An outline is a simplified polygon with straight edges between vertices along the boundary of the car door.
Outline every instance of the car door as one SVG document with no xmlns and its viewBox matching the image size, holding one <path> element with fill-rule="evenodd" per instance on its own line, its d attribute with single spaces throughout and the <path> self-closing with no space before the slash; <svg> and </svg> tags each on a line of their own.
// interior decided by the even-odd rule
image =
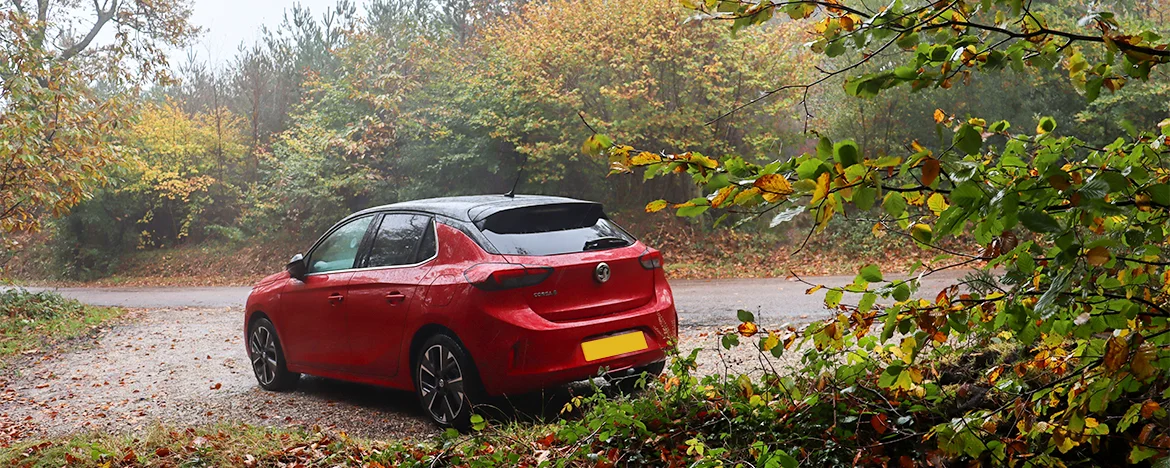
<svg viewBox="0 0 1170 468">
<path fill-rule="evenodd" d="M 341 369 L 350 360 L 352 351 L 348 343 L 345 311 L 349 306 L 349 298 L 345 295 L 359 255 L 367 241 L 375 214 L 354 219 L 337 227 L 324 237 L 310 252 L 306 258 L 308 273 L 303 281 L 291 279 L 282 294 L 282 340 L 288 360 L 294 364 L 323 369 Z"/>
<path fill-rule="evenodd" d="M 421 283 L 437 252 L 434 220 L 428 215 L 406 213 L 386 213 L 371 237 L 369 252 L 362 261 L 363 268 L 355 272 L 349 283 L 349 303 L 347 311 L 350 341 L 354 358 L 351 364 L 355 372 L 376 376 L 392 376 L 397 373 L 401 347 L 407 317 L 411 308 L 420 306 Z"/>
</svg>

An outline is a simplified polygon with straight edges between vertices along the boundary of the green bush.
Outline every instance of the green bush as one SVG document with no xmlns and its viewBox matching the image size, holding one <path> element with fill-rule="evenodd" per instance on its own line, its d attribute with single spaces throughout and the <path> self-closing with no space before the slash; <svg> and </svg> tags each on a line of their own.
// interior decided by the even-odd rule
<svg viewBox="0 0 1170 468">
<path fill-rule="evenodd" d="M 78 315 L 83 311 L 84 307 L 80 302 L 65 298 L 58 294 L 46 291 L 34 292 L 22 289 L 10 289 L 0 292 L 0 316 L 7 317 L 8 321 L 15 320 L 47 320 L 69 315 Z"/>
<path fill-rule="evenodd" d="M 122 309 L 86 306 L 76 300 L 68 299 L 54 292 L 31 292 L 25 289 L 10 289 L 0 292 L 0 357 L 8 355 L 36 351 L 41 349 L 86 333 L 99 324 L 120 315 Z"/>
</svg>

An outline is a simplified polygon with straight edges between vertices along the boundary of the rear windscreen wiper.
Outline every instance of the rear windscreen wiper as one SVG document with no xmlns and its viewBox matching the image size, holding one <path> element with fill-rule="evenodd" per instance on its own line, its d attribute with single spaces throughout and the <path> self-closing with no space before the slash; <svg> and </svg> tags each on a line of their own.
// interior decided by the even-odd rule
<svg viewBox="0 0 1170 468">
<path fill-rule="evenodd" d="M 631 244 L 629 240 L 617 237 L 603 237 L 595 239 L 586 242 L 583 248 L 584 251 L 599 249 L 614 247 L 620 247 L 627 246 Z"/>
</svg>

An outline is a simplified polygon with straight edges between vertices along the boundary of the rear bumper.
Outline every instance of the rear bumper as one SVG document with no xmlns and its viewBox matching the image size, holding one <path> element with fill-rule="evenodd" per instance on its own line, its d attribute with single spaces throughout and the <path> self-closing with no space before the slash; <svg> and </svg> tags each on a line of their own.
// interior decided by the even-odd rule
<svg viewBox="0 0 1170 468">
<path fill-rule="evenodd" d="M 528 310 L 498 310 L 487 307 L 480 311 L 481 328 L 477 333 L 462 335 L 484 337 L 481 342 L 467 343 L 486 391 L 492 395 L 524 393 L 597 376 L 602 368 L 612 371 L 644 366 L 665 359 L 667 352 L 677 341 L 677 316 L 671 291 L 664 281 L 656 289 L 655 300 L 637 308 L 597 318 L 571 322 L 551 322 Z M 587 361 L 581 347 L 581 342 L 629 331 L 642 331 L 646 339 L 646 349 L 591 361 Z"/>
</svg>

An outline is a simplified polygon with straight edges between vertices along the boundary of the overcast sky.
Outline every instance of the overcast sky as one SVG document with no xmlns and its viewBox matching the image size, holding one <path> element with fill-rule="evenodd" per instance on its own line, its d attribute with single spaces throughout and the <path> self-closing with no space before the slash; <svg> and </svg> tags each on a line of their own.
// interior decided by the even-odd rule
<svg viewBox="0 0 1170 468">
<path fill-rule="evenodd" d="M 307 7 L 317 16 L 336 4 L 335 0 L 194 0 L 191 22 L 205 29 L 203 35 L 189 50 L 177 51 L 172 57 L 172 63 L 176 64 L 185 61 L 188 53 L 192 52 L 214 64 L 221 64 L 230 61 L 241 43 L 251 44 L 258 39 L 261 26 L 274 27 L 282 21 L 284 11 L 291 8 L 295 2 Z M 359 12 L 364 1 L 358 0 Z"/>
</svg>

